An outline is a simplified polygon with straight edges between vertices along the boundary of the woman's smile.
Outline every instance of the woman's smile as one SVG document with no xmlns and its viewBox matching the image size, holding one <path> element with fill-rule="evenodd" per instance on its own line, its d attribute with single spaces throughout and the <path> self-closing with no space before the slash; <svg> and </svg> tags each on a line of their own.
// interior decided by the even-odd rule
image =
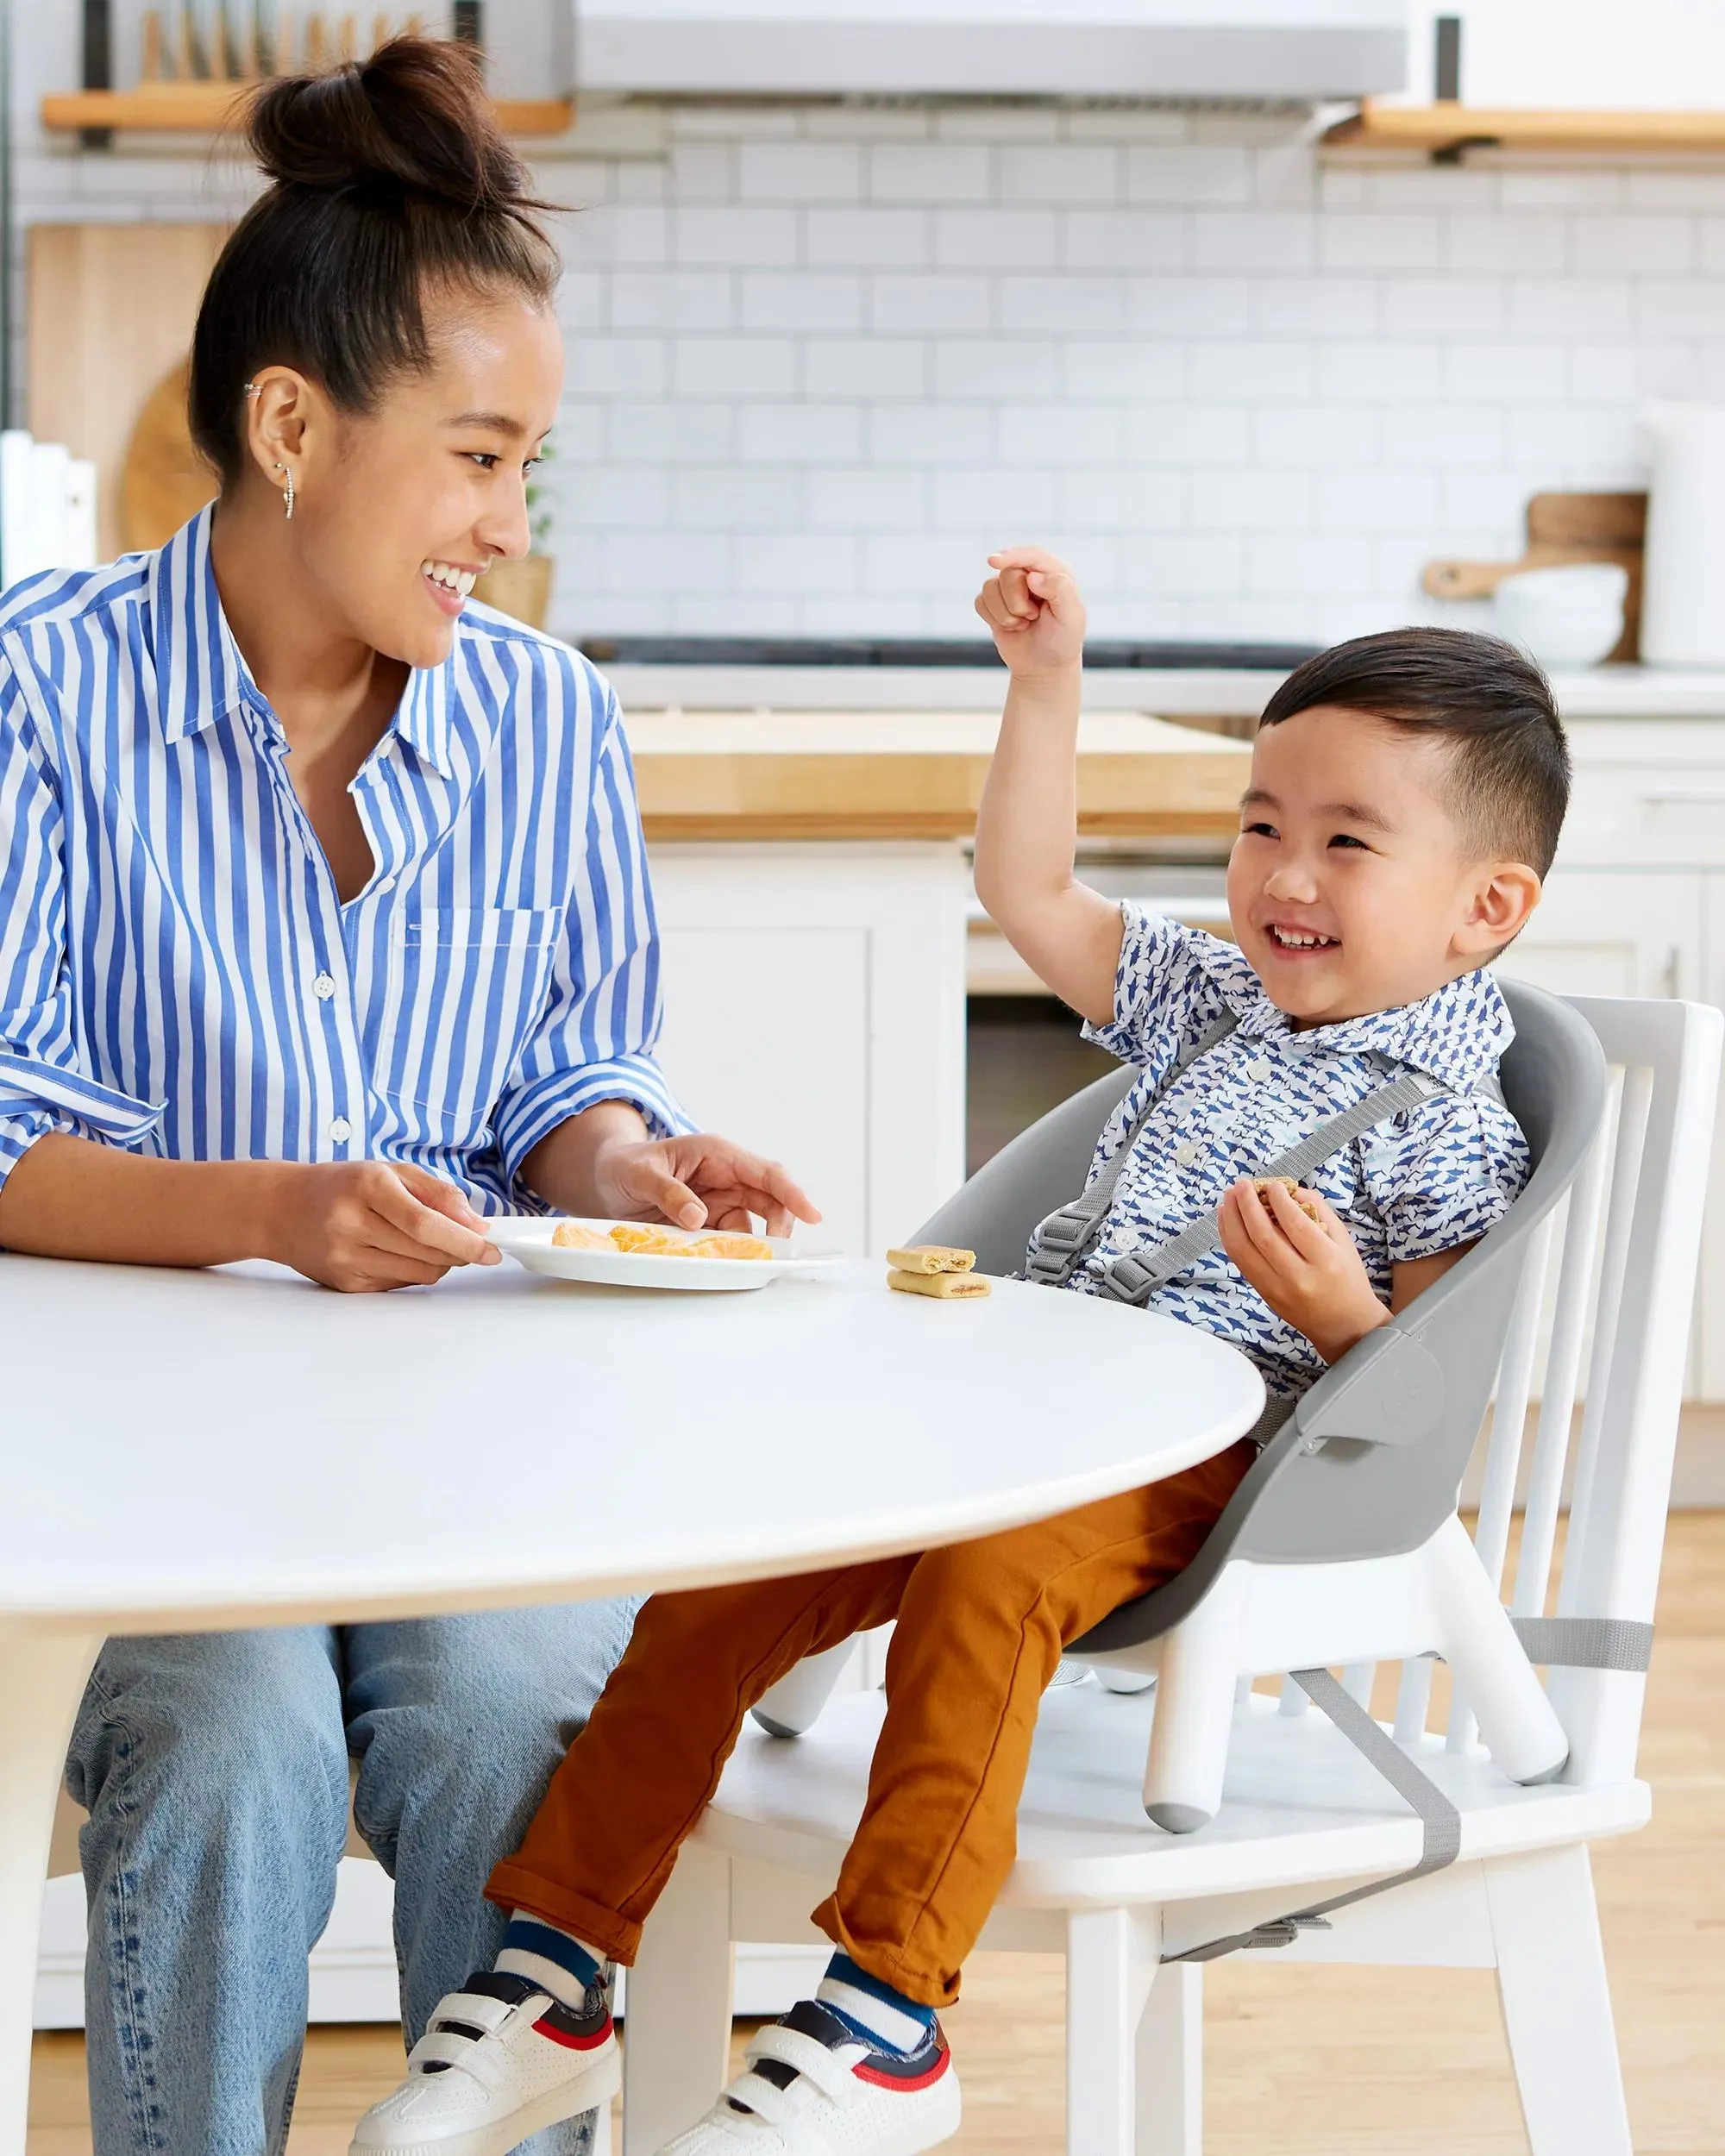
<svg viewBox="0 0 1725 2156">
<path fill-rule="evenodd" d="M 448 617 L 459 615 L 466 598 L 470 594 L 481 571 L 452 562 L 428 558 L 421 563 L 421 575 L 438 608 Z"/>
</svg>

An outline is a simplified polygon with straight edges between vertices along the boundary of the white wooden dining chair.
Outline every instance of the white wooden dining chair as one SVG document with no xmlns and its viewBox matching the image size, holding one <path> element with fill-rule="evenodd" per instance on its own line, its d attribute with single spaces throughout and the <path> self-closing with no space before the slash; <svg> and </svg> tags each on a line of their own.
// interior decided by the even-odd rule
<svg viewBox="0 0 1725 2156">
<path fill-rule="evenodd" d="M 1308 1610 L 1281 1655 L 1262 1626 L 1241 1667 L 1271 1673 L 1301 1668 L 1314 1692 L 1333 1664 L 1352 1702 L 1370 1699 L 1377 1659 L 1401 1661 L 1394 1726 L 1354 1717 L 1422 1815 L 1415 1818 L 1375 1766 L 1285 1678 L 1281 1701 L 1239 1684 L 1226 1729 L 1220 1802 L 1197 1831 L 1170 1835 L 1146 1818 L 1139 1783 L 1157 1696 L 1081 1683 L 1047 1695 L 1019 1815 L 1018 1861 L 982 1940 L 986 1947 L 1064 1952 L 1068 1964 L 1068 2146 L 1076 2156 L 1200 2156 L 1202 1960 L 1245 1946 L 1302 1961 L 1493 1966 L 1533 2156 L 1629 2156 L 1630 2144 L 1587 1846 L 1645 1824 L 1652 1801 L 1634 1764 L 1689 1330 L 1720 1056 L 1721 1013 L 1684 1003 L 1585 999 L 1571 1005 L 1596 1037 L 1609 1072 L 1604 1113 L 1579 1170 L 1519 1263 L 1488 1431 L 1483 1498 L 1469 1559 L 1502 1595 L 1519 1488 L 1526 1507 L 1508 1608 L 1532 1660 L 1552 1664 L 1533 1722 L 1554 1711 L 1568 1757 L 1556 1779 L 1516 1783 L 1479 1741 L 1475 1706 L 1458 1687 L 1435 1715 L 1427 1624 L 1399 1589 L 1385 1596 L 1382 1645 L 1363 1634 L 1354 1599 L 1334 1652 Z M 628 1993 L 624 2156 L 649 2156 L 707 2108 L 725 2078 L 733 1941 L 812 1941 L 807 1911 L 831 1890 L 861 1812 L 882 1698 L 866 1693 L 831 1701 L 794 1743 L 750 1727 L 649 1925 Z M 1168 1765 L 1176 1782 L 1214 1737 L 1184 1712 Z M 1496 1699 L 1498 1751 L 1515 1754 L 1518 1732 Z M 1534 1390 L 1541 1396 L 1528 1459 L 1523 1438 Z M 1558 1561 L 1565 1488 L 1571 1513 Z"/>
</svg>

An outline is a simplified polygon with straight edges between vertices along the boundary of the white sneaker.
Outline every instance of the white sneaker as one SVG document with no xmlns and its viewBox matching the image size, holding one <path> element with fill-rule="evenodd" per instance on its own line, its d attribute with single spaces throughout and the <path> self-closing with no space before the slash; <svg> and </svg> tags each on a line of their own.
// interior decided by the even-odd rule
<svg viewBox="0 0 1725 2156">
<path fill-rule="evenodd" d="M 916 2156 L 954 2134 L 961 2120 L 961 2092 L 944 2034 L 937 2023 L 914 2054 L 875 2049 L 856 2029 L 816 2002 L 803 2001 L 781 2021 L 762 2028 L 747 2047 L 747 2068 L 701 2122 L 668 2143 L 660 2156 Z"/>
<path fill-rule="evenodd" d="M 465 1989 L 443 1997 L 409 2057 L 407 2075 L 398 2088 L 363 2115 L 350 2145 L 349 2156 L 503 2156 L 545 2127 L 607 2103 L 620 2086 L 620 2056 L 604 1987 L 593 1984 L 579 2013 L 566 2008 L 524 1977 L 489 1970 L 470 1977 Z"/>
</svg>

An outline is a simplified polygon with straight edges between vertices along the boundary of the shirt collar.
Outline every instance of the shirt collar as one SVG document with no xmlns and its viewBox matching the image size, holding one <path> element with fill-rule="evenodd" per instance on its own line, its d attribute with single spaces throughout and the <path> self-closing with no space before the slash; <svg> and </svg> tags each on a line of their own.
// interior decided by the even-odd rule
<svg viewBox="0 0 1725 2156">
<path fill-rule="evenodd" d="M 1484 970 L 1475 970 L 1452 981 L 1416 1002 L 1307 1031 L 1300 1038 L 1328 1054 L 1385 1056 L 1465 1090 L 1494 1070 L 1515 1036 L 1512 1018 L 1496 982 Z M 1237 947 L 1220 942 L 1208 967 L 1241 1033 L 1250 1037 L 1293 1034 L 1288 1018 L 1272 1002 Z"/>
<path fill-rule="evenodd" d="M 264 699 L 233 636 L 221 605 L 210 550 L 216 503 L 209 504 L 152 556 L 147 577 L 152 646 L 165 736 L 170 743 L 204 730 L 249 699 L 265 709 Z M 450 678 L 455 655 L 436 668 L 411 670 L 392 730 L 409 743 L 423 761 L 446 777 L 454 775 L 450 749 Z"/>
</svg>

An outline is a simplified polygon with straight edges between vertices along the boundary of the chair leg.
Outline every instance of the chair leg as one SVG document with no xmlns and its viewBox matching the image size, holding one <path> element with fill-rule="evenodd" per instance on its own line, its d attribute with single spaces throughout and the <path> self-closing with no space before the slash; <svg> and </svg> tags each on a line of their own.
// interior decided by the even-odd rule
<svg viewBox="0 0 1725 2156">
<path fill-rule="evenodd" d="M 1532 2156 L 1630 2156 L 1632 2147 L 1588 1852 L 1581 1845 L 1484 1863 L 1483 1871 L 1496 1955 L 1499 1996 Z"/>
<path fill-rule="evenodd" d="M 1459 1520 L 1452 1515 L 1424 1549 L 1444 1629 L 1441 1650 L 1453 1668 L 1458 1688 L 1477 1718 L 1482 1737 L 1499 1768 L 1512 1780 L 1525 1785 L 1553 1779 L 1568 1759 L 1568 1738 Z"/>
<path fill-rule="evenodd" d="M 1117 1907 L 1069 1911 L 1067 1927 L 1067 2156 L 1137 2156 L 1136 2048 L 1138 2024 L 1158 1966 L 1161 1930 L 1159 1909 Z"/>
<path fill-rule="evenodd" d="M 1137 2099 L 1136 2156 L 1202 2156 L 1202 1967 L 1196 1963 L 1164 1965 L 1156 1975 L 1138 2028 L 1136 2047 Z"/>
<path fill-rule="evenodd" d="M 1171 1833 L 1190 1833 L 1208 1823 L 1220 1808 L 1234 1700 L 1246 1578 L 1239 1565 L 1228 1565 L 1196 1610 L 1163 1639 L 1155 1715 L 1151 1735 L 1144 1789 L 1144 1808 L 1155 1823 Z"/>
<path fill-rule="evenodd" d="M 799 1737 L 816 1720 L 831 1695 L 855 1647 L 855 1641 L 848 1639 L 821 1653 L 806 1657 L 762 1695 L 752 1711 L 756 1723 L 769 1734 L 781 1738 Z"/>
<path fill-rule="evenodd" d="M 674 1874 L 647 1925 L 637 1961 L 628 1975 L 624 2002 L 624 2086 L 623 2156 L 650 2156 L 706 2114 L 727 2080 L 732 1995 L 730 1859 L 691 1842 L 680 1853 Z"/>
</svg>

